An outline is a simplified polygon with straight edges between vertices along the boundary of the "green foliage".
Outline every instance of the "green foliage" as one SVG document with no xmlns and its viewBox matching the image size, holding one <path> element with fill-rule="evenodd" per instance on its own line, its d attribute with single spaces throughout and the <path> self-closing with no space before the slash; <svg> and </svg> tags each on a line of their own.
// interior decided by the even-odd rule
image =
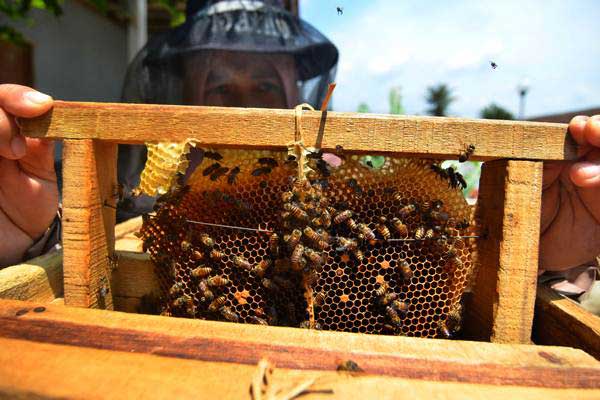
<svg viewBox="0 0 600 400">
<path fill-rule="evenodd" d="M 482 109 L 480 113 L 481 118 L 488 119 L 514 120 L 514 116 L 511 112 L 500 106 L 492 102 L 491 104 Z"/>
<path fill-rule="evenodd" d="M 449 106 L 456 98 L 452 96 L 452 92 L 450 88 L 445 84 L 439 84 L 436 86 L 432 86 L 428 87 L 426 96 L 426 100 L 430 107 L 427 111 L 429 115 L 438 116 L 446 116 Z"/>
<path fill-rule="evenodd" d="M 177 5 L 181 3 L 185 6 L 185 2 L 180 1 L 176 0 L 149 0 L 149 4 L 150 3 L 158 5 L 168 11 L 170 15 L 171 19 L 170 23 L 172 27 L 177 26 L 185 22 L 185 14 Z"/>
<path fill-rule="evenodd" d="M 401 88 L 399 87 L 395 87 L 390 89 L 389 96 L 389 103 L 390 109 L 389 113 L 399 115 L 405 113 L 402 103 Z"/>
<path fill-rule="evenodd" d="M 28 17 L 28 13 L 33 9 L 38 9 L 45 10 L 56 16 L 62 15 L 63 11 L 61 6 L 62 0 L 0 0 L 0 15 L 2 14 L 6 15 L 9 19 L 14 21 L 23 20 L 30 22 L 32 20 Z M 6 25 L 0 25 L 0 40 L 4 40 L 19 45 L 25 45 L 25 40 L 21 33 Z"/>
<path fill-rule="evenodd" d="M 21 46 L 25 46 L 26 42 L 23 36 L 19 32 L 8 26 L 0 26 L 0 41 L 5 41 Z"/>
<path fill-rule="evenodd" d="M 368 113 L 370 112 L 370 108 L 367 103 L 363 102 L 361 102 L 358 107 L 357 112 L 362 113 Z"/>
</svg>

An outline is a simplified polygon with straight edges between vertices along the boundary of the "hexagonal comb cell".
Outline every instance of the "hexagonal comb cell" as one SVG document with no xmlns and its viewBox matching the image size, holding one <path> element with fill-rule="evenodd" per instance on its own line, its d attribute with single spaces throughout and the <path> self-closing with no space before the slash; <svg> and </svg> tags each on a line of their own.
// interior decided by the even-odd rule
<svg viewBox="0 0 600 400">
<path fill-rule="evenodd" d="M 219 160 L 205 159 L 191 176 L 186 187 L 175 189 L 161 198 L 154 215 L 146 216 L 141 234 L 145 246 L 155 264 L 165 299 L 164 315 L 286 326 L 306 326 L 309 315 L 303 286 L 308 264 L 317 263 L 311 283 L 315 326 L 319 329 L 429 337 L 448 337 L 460 327 L 460 299 L 473 273 L 474 240 L 460 237 L 474 234 L 470 209 L 459 191 L 426 160 L 386 158 L 384 165 L 377 170 L 361 163 L 358 156 L 347 156 L 339 168 L 330 167 L 317 156 L 310 160 L 313 170 L 308 173 L 309 182 L 305 188 L 320 193 L 308 205 L 304 195 L 294 191 L 297 163 L 283 152 L 236 150 L 219 150 Z M 294 250 L 298 250 L 302 268 L 294 268 Z M 332 218 L 324 222 L 323 212 Z M 299 231 L 299 237 L 293 238 L 293 230 Z M 319 237 L 328 242 L 319 246 Z"/>
</svg>

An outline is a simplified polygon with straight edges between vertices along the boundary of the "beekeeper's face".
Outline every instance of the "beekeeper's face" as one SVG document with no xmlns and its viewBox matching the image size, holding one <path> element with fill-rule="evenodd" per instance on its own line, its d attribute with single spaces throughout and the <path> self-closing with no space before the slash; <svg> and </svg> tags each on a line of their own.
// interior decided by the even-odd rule
<svg viewBox="0 0 600 400">
<path fill-rule="evenodd" d="M 206 54 L 198 57 L 209 57 L 209 59 L 190 60 L 185 71 L 186 81 L 186 91 L 185 96 L 187 104 L 239 107 L 286 108 L 293 106 L 297 101 L 296 73 L 292 56 L 219 51 Z"/>
</svg>

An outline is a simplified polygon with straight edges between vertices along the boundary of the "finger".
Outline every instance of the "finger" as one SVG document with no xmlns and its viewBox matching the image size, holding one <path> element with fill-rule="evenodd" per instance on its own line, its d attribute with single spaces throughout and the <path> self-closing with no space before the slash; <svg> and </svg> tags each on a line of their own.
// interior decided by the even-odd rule
<svg viewBox="0 0 600 400">
<path fill-rule="evenodd" d="M 0 84 L 0 108 L 15 116 L 22 117 L 34 117 L 45 113 L 52 107 L 53 99 L 49 96 L 34 90 L 34 89 L 25 86 L 10 84 Z"/>
<path fill-rule="evenodd" d="M 586 141 L 593 146 L 600 148 L 600 115 L 596 115 L 588 119 L 586 125 L 585 123 L 584 136 Z"/>
<path fill-rule="evenodd" d="M 26 145 L 25 138 L 20 134 L 13 117 L 0 108 L 0 156 L 11 160 L 18 159 L 25 155 L 26 151 Z"/>
<path fill-rule="evenodd" d="M 581 187 L 600 187 L 600 148 L 591 153 L 587 161 L 576 163 L 570 168 L 570 178 L 575 185 Z"/>
<path fill-rule="evenodd" d="M 54 182 L 56 182 L 56 175 L 54 165 L 54 141 L 34 138 L 26 138 L 27 148 L 27 154 L 22 158 L 19 161 L 20 166 L 23 171 L 38 178 Z"/>
<path fill-rule="evenodd" d="M 572 118 L 570 122 L 568 127 L 568 131 L 573 138 L 579 145 L 583 145 L 587 144 L 585 139 L 584 132 L 586 124 L 589 119 L 588 116 L 579 115 Z"/>
</svg>

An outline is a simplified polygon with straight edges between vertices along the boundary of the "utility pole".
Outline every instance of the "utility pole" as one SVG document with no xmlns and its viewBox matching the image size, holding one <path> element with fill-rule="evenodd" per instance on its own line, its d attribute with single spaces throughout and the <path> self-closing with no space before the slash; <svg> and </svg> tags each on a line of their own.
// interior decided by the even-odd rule
<svg viewBox="0 0 600 400">
<path fill-rule="evenodd" d="M 525 99 L 527 94 L 529 90 L 529 80 L 525 78 L 518 84 L 517 88 L 519 95 L 519 112 L 518 116 L 519 120 L 523 120 L 524 119 L 525 111 Z"/>
</svg>

